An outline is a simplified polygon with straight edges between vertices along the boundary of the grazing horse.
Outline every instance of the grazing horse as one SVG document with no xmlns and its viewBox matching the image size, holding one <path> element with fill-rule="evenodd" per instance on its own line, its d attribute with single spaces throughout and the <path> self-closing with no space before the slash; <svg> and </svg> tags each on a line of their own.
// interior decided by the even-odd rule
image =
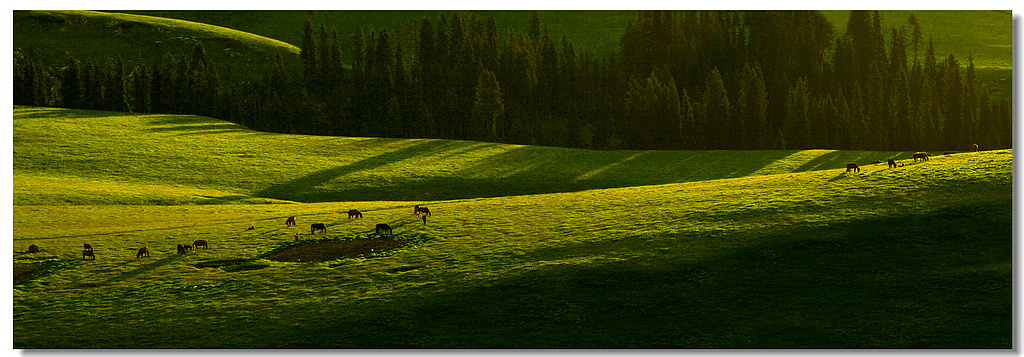
<svg viewBox="0 0 1024 357">
<path fill-rule="evenodd" d="M 150 255 L 150 253 L 148 247 L 143 247 L 139 249 L 137 254 L 137 258 L 141 258 L 143 256 L 149 257 Z"/>
<path fill-rule="evenodd" d="M 326 233 L 326 228 L 325 224 L 321 223 L 311 224 L 311 234 L 313 234 L 318 230 L 323 232 Z"/>
<path fill-rule="evenodd" d="M 291 226 L 296 225 L 296 221 L 295 216 L 290 216 L 286 221 L 286 226 Z"/>
<path fill-rule="evenodd" d="M 917 153 L 913 154 L 913 158 L 916 163 L 919 159 L 923 161 L 928 161 L 928 157 L 931 156 L 929 153 L 923 152 L 921 153 Z"/>
<path fill-rule="evenodd" d="M 414 208 L 414 214 L 418 215 L 421 213 L 422 213 L 429 216 L 430 214 L 430 210 L 426 207 L 422 207 L 418 205 L 417 204 Z"/>
<path fill-rule="evenodd" d="M 383 230 L 388 232 L 388 234 L 392 234 L 392 227 L 385 223 L 381 223 L 376 225 L 376 233 L 379 234 Z"/>
<path fill-rule="evenodd" d="M 177 246 L 177 254 L 184 255 L 189 246 L 186 246 L 179 244 Z"/>
<path fill-rule="evenodd" d="M 943 155 L 947 155 L 956 154 L 956 151 L 947 151 L 943 153 Z"/>
<path fill-rule="evenodd" d="M 207 241 L 205 240 L 195 240 L 192 245 L 193 249 L 197 249 L 197 247 L 202 246 L 205 248 L 203 249 L 209 249 L 209 246 Z"/>
<path fill-rule="evenodd" d="M 846 172 L 848 173 L 852 170 L 854 170 L 854 172 L 859 172 L 860 170 L 857 164 L 853 163 L 848 163 L 847 166 Z"/>
<path fill-rule="evenodd" d="M 252 230 L 256 229 L 255 228 L 254 226 L 250 226 L 247 230 L 247 231 Z"/>
<path fill-rule="evenodd" d="M 299 241 L 299 235 L 296 233 L 292 235 L 294 236 L 294 241 L 297 241 L 295 242 Z"/>
<path fill-rule="evenodd" d="M 90 249 L 84 249 L 82 255 L 83 253 L 83 258 L 84 260 L 87 256 L 91 256 L 94 261 L 96 259 L 94 254 L 92 250 Z"/>
<path fill-rule="evenodd" d="M 878 164 L 882 162 L 879 160 L 875 160 L 870 163 L 871 164 Z"/>
<path fill-rule="evenodd" d="M 350 219 L 354 217 L 358 218 L 362 218 L 362 213 L 355 209 L 351 209 L 353 210 L 348 211 L 348 218 Z"/>
<path fill-rule="evenodd" d="M 28 253 L 36 253 L 40 252 L 40 247 L 34 244 L 31 244 L 28 249 Z"/>
<path fill-rule="evenodd" d="M 86 243 L 84 245 L 84 249 L 92 251 L 91 250 L 93 249 L 90 244 Z"/>
<path fill-rule="evenodd" d="M 888 167 L 891 168 L 896 168 L 897 166 L 895 162 L 892 158 L 889 158 L 887 162 L 888 162 Z"/>
</svg>

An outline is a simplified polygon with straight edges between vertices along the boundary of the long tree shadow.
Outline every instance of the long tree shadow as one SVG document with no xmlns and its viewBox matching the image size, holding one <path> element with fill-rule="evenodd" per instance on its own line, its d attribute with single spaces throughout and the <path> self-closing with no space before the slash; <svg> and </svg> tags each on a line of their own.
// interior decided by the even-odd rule
<svg viewBox="0 0 1024 357">
<path fill-rule="evenodd" d="M 153 262 L 122 273 L 116 276 L 110 278 L 98 284 L 99 285 L 109 285 L 115 282 L 123 281 L 166 265 L 181 259 L 182 255 L 172 255 Z"/>
<path fill-rule="evenodd" d="M 636 250 L 636 245 L 659 254 L 594 265 L 556 264 L 498 278 L 493 284 L 449 283 L 435 294 L 425 293 L 366 303 L 356 311 L 343 304 L 327 307 L 329 316 L 345 314 L 346 318 L 295 327 L 294 336 L 317 336 L 329 331 L 334 336 L 357 336 L 361 338 L 306 339 L 291 348 L 883 348 L 1005 348 L 1009 345 L 1010 303 L 1012 279 L 1008 271 L 990 268 L 1010 265 L 1011 203 L 1006 199 L 970 205 L 949 207 L 922 214 L 910 214 L 854 220 L 821 227 L 799 227 L 759 234 L 755 241 L 700 258 L 689 258 L 675 245 L 681 238 L 696 239 L 698 234 L 646 241 L 582 243 L 555 251 L 550 248 L 523 256 L 525 261 L 588 256 L 592 252 L 606 253 L 613 249 Z M 898 334 L 886 326 L 901 326 Z"/>
<path fill-rule="evenodd" d="M 390 164 L 412 158 L 454 144 L 441 140 L 430 140 L 417 143 L 404 148 L 374 156 L 349 164 L 318 171 L 285 183 L 272 186 L 258 192 L 252 196 L 256 197 L 278 199 L 309 203 L 350 200 L 340 192 L 326 192 L 320 191 L 316 188 L 339 177 L 356 172 L 375 169 Z"/>
</svg>

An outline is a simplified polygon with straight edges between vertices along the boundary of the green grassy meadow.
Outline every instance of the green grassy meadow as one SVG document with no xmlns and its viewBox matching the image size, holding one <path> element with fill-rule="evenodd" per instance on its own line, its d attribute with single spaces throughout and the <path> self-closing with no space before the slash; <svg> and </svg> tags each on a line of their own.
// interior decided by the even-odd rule
<svg viewBox="0 0 1024 357">
<path fill-rule="evenodd" d="M 927 162 L 913 162 L 912 152 L 802 151 L 597 151 L 446 140 L 325 137 L 262 133 L 210 118 L 176 115 L 146 115 L 30 107 L 13 107 L 13 264 L 30 275 L 13 286 L 13 348 L 88 348 L 939 348 L 1012 349 L 1012 149 L 932 156 Z M 275 249 L 313 242 L 370 239 L 378 222 L 392 225 L 395 238 L 416 241 L 399 249 L 350 258 L 301 263 L 265 259 Z M 208 239 L 211 247 L 175 255 L 176 244 Z M 411 211 L 417 203 L 433 211 L 425 223 Z M 82 260 L 82 243 L 93 245 L 97 260 Z M 326 223 L 327 233 L 309 234 L 309 223 Z M 247 262 L 241 267 L 210 267 L 228 260 Z M 861 172 L 845 173 L 846 162 L 860 163 Z M 883 162 L 889 157 L 906 166 L 890 170 Z M 150 247 L 151 257 L 135 258 L 141 246 Z M 364 218 L 347 218 L 350 208 L 362 210 Z M 288 216 L 297 216 L 297 227 L 283 224 Z M 43 251 L 26 253 L 32 243 Z"/>
<path fill-rule="evenodd" d="M 33 59 L 41 60 L 45 64 L 66 65 L 69 54 L 82 62 L 90 58 L 104 65 L 107 59 L 117 59 L 150 65 L 167 54 L 191 56 L 195 43 L 202 43 L 211 62 L 215 63 L 219 77 L 230 82 L 261 80 L 264 71 L 273 70 L 275 56 L 280 53 L 286 67 L 292 68 L 294 73 L 299 67 L 299 48 L 282 41 L 224 27 L 176 19 L 131 14 L 90 11 L 46 10 L 20 10 L 13 12 L 13 39 L 14 49 Z"/>
</svg>

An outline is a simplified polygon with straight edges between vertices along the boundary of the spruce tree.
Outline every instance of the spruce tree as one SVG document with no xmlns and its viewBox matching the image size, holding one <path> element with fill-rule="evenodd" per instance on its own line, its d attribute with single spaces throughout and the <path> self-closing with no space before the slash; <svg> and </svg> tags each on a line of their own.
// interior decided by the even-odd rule
<svg viewBox="0 0 1024 357">
<path fill-rule="evenodd" d="M 309 86 L 319 73 L 318 64 L 319 57 L 315 37 L 315 32 L 313 24 L 310 20 L 303 21 L 303 32 L 300 47 L 300 57 L 303 67 L 303 83 Z M 357 32 L 353 36 L 357 36 L 359 28 L 357 27 Z M 356 40 L 354 40 L 354 47 Z"/>
<path fill-rule="evenodd" d="M 81 103 L 83 99 L 82 90 L 82 72 L 80 62 L 71 56 L 68 66 L 64 69 L 61 81 L 61 86 L 60 95 L 63 103 L 63 107 L 68 108 L 82 108 Z"/>
<path fill-rule="evenodd" d="M 476 89 L 476 95 L 473 110 L 473 119 L 471 132 L 471 136 L 480 140 L 497 141 L 501 140 L 501 134 L 503 130 L 502 115 L 506 112 L 502 99 L 501 87 L 494 73 L 488 70 L 482 70 Z"/>
</svg>

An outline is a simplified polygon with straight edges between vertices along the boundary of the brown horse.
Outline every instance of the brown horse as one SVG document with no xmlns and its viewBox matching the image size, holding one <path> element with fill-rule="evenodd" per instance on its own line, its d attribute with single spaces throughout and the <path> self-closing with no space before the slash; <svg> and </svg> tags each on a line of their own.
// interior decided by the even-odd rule
<svg viewBox="0 0 1024 357">
<path fill-rule="evenodd" d="M 353 210 L 348 211 L 348 218 L 350 219 L 354 217 L 358 218 L 362 218 L 362 213 L 355 209 L 351 209 Z"/>
<path fill-rule="evenodd" d="M 311 224 L 311 234 L 313 234 L 318 230 L 323 232 L 326 233 L 326 228 L 325 224 L 321 223 Z"/>
<path fill-rule="evenodd" d="M 177 246 L 177 254 L 184 255 L 190 246 L 187 246 L 179 244 Z"/>
<path fill-rule="evenodd" d="M 857 164 L 855 163 L 848 163 L 847 166 L 846 172 L 848 173 L 852 170 L 854 170 L 854 172 L 859 172 L 860 170 Z"/>
<path fill-rule="evenodd" d="M 388 234 L 392 234 L 392 229 L 389 225 L 385 223 L 380 223 L 382 224 L 377 224 L 375 230 L 376 230 L 376 234 L 380 234 L 380 230 L 381 232 L 383 230 L 388 232 Z"/>
<path fill-rule="evenodd" d="M 286 226 L 291 226 L 296 225 L 296 221 L 295 216 L 290 216 L 286 221 Z"/>
<path fill-rule="evenodd" d="M 193 249 L 197 249 L 197 247 L 201 246 L 205 248 L 203 249 L 209 249 L 209 246 L 207 241 L 205 240 L 195 240 L 192 245 Z"/>
<path fill-rule="evenodd" d="M 139 249 L 137 254 L 137 258 L 141 258 L 143 256 L 149 257 L 150 255 L 150 253 L 148 247 L 143 247 Z"/>
<path fill-rule="evenodd" d="M 86 243 L 84 245 L 84 249 L 92 251 L 91 250 L 93 249 L 90 244 Z"/>
<path fill-rule="evenodd" d="M 414 214 L 418 215 L 422 213 L 428 216 L 430 215 L 430 211 L 429 208 L 416 205 L 414 208 Z"/>
<path fill-rule="evenodd" d="M 82 255 L 83 253 L 83 258 L 84 260 L 87 256 L 91 256 L 94 261 L 96 259 L 94 254 L 92 250 L 90 249 L 84 249 Z"/>
<path fill-rule="evenodd" d="M 890 158 L 886 161 L 888 162 L 888 167 L 891 168 L 896 168 L 897 166 L 895 162 L 892 158 Z"/>
<path fill-rule="evenodd" d="M 913 158 L 916 163 L 919 159 L 923 161 L 928 161 L 929 156 L 931 156 L 930 154 L 925 152 L 920 152 L 922 153 L 917 153 L 913 154 Z"/>
</svg>

